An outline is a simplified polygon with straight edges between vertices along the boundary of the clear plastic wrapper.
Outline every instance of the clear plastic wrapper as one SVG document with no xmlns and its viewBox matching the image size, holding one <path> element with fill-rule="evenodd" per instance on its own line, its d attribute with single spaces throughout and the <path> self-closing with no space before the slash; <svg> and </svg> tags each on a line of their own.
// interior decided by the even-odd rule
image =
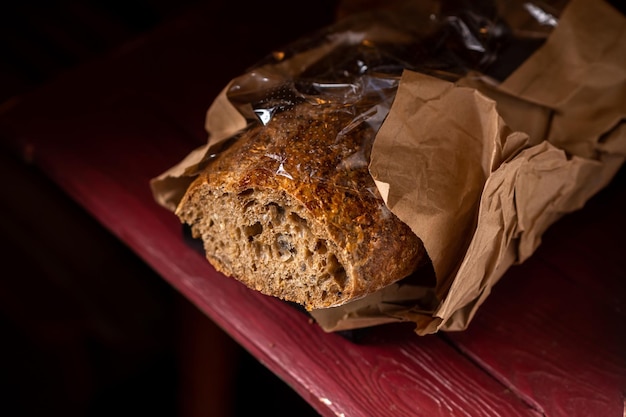
<svg viewBox="0 0 626 417">
<path fill-rule="evenodd" d="M 227 99 L 250 124 L 266 124 L 275 113 L 285 111 L 301 102 L 307 102 L 321 105 L 331 103 L 359 107 L 354 123 L 369 123 L 376 131 L 384 119 L 394 98 L 401 75 L 407 69 L 450 81 L 456 81 L 470 73 L 491 78 L 495 83 L 501 81 L 543 43 L 557 23 L 559 13 L 565 2 L 542 3 L 481 1 L 477 2 L 443 1 L 417 2 L 401 2 L 391 8 L 372 11 L 351 16 L 304 39 L 300 39 L 273 53 L 230 83 L 226 92 Z"/>
</svg>

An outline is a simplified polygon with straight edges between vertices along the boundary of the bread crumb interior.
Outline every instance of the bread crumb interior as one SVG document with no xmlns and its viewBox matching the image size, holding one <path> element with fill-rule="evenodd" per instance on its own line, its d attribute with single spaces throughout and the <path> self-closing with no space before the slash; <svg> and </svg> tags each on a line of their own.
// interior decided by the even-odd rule
<svg viewBox="0 0 626 417">
<path fill-rule="evenodd" d="M 238 279 L 256 290 L 291 301 L 310 300 L 304 305 L 331 305 L 342 296 L 348 277 L 334 243 L 328 239 L 315 233 L 301 206 L 297 207 L 285 195 L 269 201 L 268 194 L 249 189 L 237 194 L 229 193 L 216 194 L 206 189 L 196 196 L 201 199 L 197 204 L 189 205 L 183 217 L 192 227 L 194 236 L 202 238 L 207 256 L 221 271 Z"/>
</svg>

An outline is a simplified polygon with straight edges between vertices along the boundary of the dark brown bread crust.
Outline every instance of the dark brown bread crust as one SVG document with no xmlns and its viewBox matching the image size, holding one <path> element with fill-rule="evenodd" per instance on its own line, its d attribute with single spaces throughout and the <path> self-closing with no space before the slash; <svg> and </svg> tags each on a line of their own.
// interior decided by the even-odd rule
<svg viewBox="0 0 626 417">
<path fill-rule="evenodd" d="M 195 237 L 202 238 L 208 259 L 217 269 L 266 294 L 304 305 L 308 310 L 340 305 L 368 294 L 409 275 L 426 257 L 420 239 L 386 207 L 367 168 L 372 141 L 375 133 L 366 123 L 351 123 L 361 110 L 355 107 L 303 103 L 278 114 L 265 126 L 256 126 L 246 131 L 212 161 L 191 185 L 176 210 L 181 221 L 189 224 Z"/>
</svg>

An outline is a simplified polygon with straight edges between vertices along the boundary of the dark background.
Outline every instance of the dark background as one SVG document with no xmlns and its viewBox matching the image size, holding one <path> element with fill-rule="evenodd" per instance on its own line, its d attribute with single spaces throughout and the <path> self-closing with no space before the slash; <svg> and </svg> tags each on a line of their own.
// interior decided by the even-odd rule
<svg viewBox="0 0 626 417">
<path fill-rule="evenodd" d="M 242 416 L 247 415 L 298 416 L 317 415 L 305 401 L 226 335 L 36 169 L 7 149 L 0 147 L 0 174 L 4 184 L 0 199 L 0 233 L 3 270 L 0 285 L 0 416 Z M 243 34 L 248 23 L 262 18 L 274 23 L 278 12 L 285 17 L 282 26 L 285 43 L 332 21 L 336 9 L 333 1 L 315 2 L 315 7 L 302 15 L 300 2 L 276 1 L 266 4 L 262 2 L 137 0 L 39 1 L 2 2 L 0 6 L 0 111 L 58 77 L 146 35 L 160 26 L 201 7 L 232 20 L 233 27 Z M 259 56 L 248 57 L 250 65 L 273 48 L 257 37 Z"/>
</svg>

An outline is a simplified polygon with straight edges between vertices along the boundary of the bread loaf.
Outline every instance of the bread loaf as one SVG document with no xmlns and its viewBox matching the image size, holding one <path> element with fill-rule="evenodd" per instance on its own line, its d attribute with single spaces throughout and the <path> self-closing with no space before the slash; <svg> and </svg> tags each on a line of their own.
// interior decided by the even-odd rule
<svg viewBox="0 0 626 417">
<path fill-rule="evenodd" d="M 337 306 L 371 293 L 412 273 L 426 257 L 422 241 L 386 207 L 368 170 L 369 155 L 375 132 L 367 123 L 353 122 L 362 110 L 355 106 L 303 102 L 274 115 L 266 125 L 260 124 L 245 131 L 211 161 L 188 188 L 176 210 L 176 215 L 191 228 L 193 237 L 202 239 L 207 258 L 216 269 L 263 293 L 303 305 L 309 310 Z"/>
</svg>

